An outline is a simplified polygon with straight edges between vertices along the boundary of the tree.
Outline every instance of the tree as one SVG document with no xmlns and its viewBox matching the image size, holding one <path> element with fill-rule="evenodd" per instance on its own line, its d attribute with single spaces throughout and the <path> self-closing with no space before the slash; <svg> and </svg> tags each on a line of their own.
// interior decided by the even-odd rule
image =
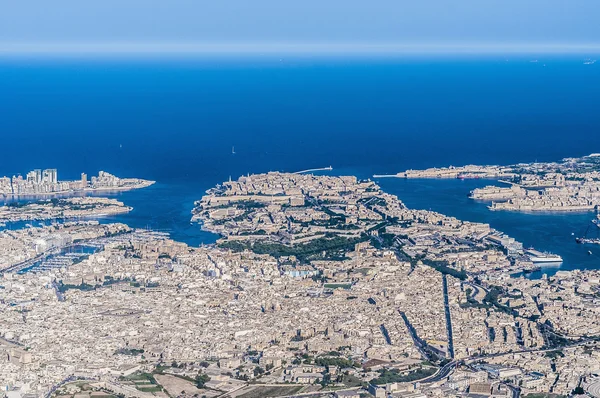
<svg viewBox="0 0 600 398">
<path fill-rule="evenodd" d="M 264 374 L 265 370 L 258 366 L 256 366 L 253 372 L 255 377 L 259 377 L 257 376 Z"/>
<path fill-rule="evenodd" d="M 196 387 L 200 389 L 205 387 L 205 384 L 212 379 L 207 375 L 205 374 L 198 374 L 196 377 L 195 381 L 196 383 Z"/>
</svg>

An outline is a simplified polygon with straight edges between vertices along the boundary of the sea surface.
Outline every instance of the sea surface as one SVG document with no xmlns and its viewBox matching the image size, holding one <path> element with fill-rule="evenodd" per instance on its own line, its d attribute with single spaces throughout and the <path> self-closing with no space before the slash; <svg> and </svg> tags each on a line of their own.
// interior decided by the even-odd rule
<svg viewBox="0 0 600 398">
<path fill-rule="evenodd" d="M 520 55 L 400 57 L 245 56 L 146 58 L 36 57 L 0 57 L 0 176 L 22 174 L 34 168 L 58 168 L 59 179 L 78 179 L 82 171 L 91 176 L 102 170 L 121 176 L 157 180 L 156 184 L 146 189 L 112 194 L 134 208 L 131 213 L 103 220 L 124 222 L 134 227 L 159 229 L 194 246 L 215 242 L 215 236 L 190 223 L 192 205 L 209 188 L 231 177 L 274 170 L 292 171 L 333 165 L 332 174 L 352 174 L 362 178 L 414 168 L 471 164 L 508 164 L 520 162 L 548 161 L 600 151 L 600 64 L 584 65 L 582 60 L 593 55 L 561 55 Z M 494 182 L 481 180 L 408 180 L 388 178 L 376 180 L 385 190 L 395 194 L 411 208 L 431 209 L 466 220 L 484 222 L 537 249 L 559 253 L 565 260 L 560 269 L 600 269 L 600 247 L 583 247 L 574 243 L 574 236 L 584 232 L 594 214 L 526 214 L 488 211 L 485 204 L 467 199 L 471 189 Z M 556 272 L 556 266 L 536 274 Z"/>
</svg>

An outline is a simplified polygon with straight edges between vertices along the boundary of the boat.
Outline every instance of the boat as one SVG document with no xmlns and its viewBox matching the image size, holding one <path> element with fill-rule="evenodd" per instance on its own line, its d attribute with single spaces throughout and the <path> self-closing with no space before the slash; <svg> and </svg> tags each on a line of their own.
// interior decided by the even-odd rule
<svg viewBox="0 0 600 398">
<path fill-rule="evenodd" d="M 524 252 L 529 256 L 530 261 L 534 263 L 559 263 L 563 261 L 562 257 L 558 255 L 550 253 L 542 252 L 533 249 L 529 249 Z"/>
<path fill-rule="evenodd" d="M 595 63 L 597 61 L 595 60 L 589 59 L 585 59 L 583 63 L 585 65 L 591 65 Z"/>
<path fill-rule="evenodd" d="M 588 235 L 590 231 L 591 224 L 592 224 L 595 225 L 599 230 L 600 228 L 600 214 L 598 215 L 597 215 L 595 219 L 591 221 L 582 237 L 578 237 L 575 239 L 577 244 L 583 244 L 587 243 L 594 244 L 600 244 L 600 236 L 598 236 L 598 232 L 597 231 L 596 236 L 597 237 L 593 238 L 588 237 Z"/>
<path fill-rule="evenodd" d="M 596 244 L 600 245 L 600 239 L 596 238 L 587 238 L 583 237 L 585 238 L 576 238 L 576 243 L 581 244 Z"/>
</svg>

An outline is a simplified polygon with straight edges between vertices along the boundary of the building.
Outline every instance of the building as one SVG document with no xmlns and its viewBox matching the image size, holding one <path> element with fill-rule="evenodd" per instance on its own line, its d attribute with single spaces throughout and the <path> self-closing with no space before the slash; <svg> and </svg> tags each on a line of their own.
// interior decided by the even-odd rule
<svg viewBox="0 0 600 398">
<path fill-rule="evenodd" d="M 469 393 L 471 394 L 484 395 L 488 396 L 491 395 L 492 390 L 491 385 L 490 383 L 471 383 L 469 389 Z"/>
<path fill-rule="evenodd" d="M 57 169 L 45 169 L 43 172 L 42 181 L 46 183 L 54 184 L 58 182 L 57 171 Z"/>
</svg>

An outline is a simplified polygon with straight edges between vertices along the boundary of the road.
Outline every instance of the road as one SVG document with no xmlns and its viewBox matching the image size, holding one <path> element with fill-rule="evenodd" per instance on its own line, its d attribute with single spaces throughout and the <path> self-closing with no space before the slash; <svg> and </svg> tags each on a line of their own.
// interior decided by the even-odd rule
<svg viewBox="0 0 600 398">
<path fill-rule="evenodd" d="M 55 391 L 64 385 L 71 382 L 75 381 L 77 379 L 73 376 L 70 376 L 64 379 L 60 382 L 55 385 L 46 393 L 45 398 L 50 398 Z"/>
<path fill-rule="evenodd" d="M 447 278 L 446 274 L 442 273 L 442 281 L 444 301 L 444 306 L 445 312 L 448 343 L 447 351 L 450 358 L 454 360 L 453 332 L 452 330 L 451 315 L 449 306 L 448 291 L 447 282 Z"/>
<path fill-rule="evenodd" d="M 519 387 L 514 386 L 510 384 L 505 384 L 512 392 L 512 398 L 519 398 L 521 391 Z"/>
<path fill-rule="evenodd" d="M 470 282 L 464 282 L 465 285 L 470 287 L 472 291 L 471 292 L 470 298 L 480 303 L 482 302 L 486 295 L 488 291 L 481 286 L 475 284 Z"/>
<path fill-rule="evenodd" d="M 440 368 L 438 372 L 430 377 L 422 380 L 420 382 L 421 384 L 432 383 L 445 379 L 451 372 L 461 361 L 451 361 L 445 365 L 441 368 Z"/>
<path fill-rule="evenodd" d="M 297 395 L 293 395 L 281 397 L 282 398 L 292 398 L 313 397 L 316 395 L 333 394 L 334 392 L 349 391 L 357 391 L 361 388 L 356 387 L 352 387 L 352 388 L 341 389 L 337 390 L 327 391 L 319 391 L 307 393 L 302 393 Z"/>
<path fill-rule="evenodd" d="M 538 353 L 547 352 L 589 344 L 587 343 L 594 341 L 593 339 L 587 339 L 580 342 L 572 344 L 543 349 L 534 349 L 515 351 L 493 354 L 478 356 L 467 357 L 458 361 L 457 360 L 450 362 L 442 367 L 437 373 L 429 378 L 420 381 L 420 383 L 432 383 L 443 379 L 448 376 L 453 368 L 460 363 L 465 363 L 483 360 L 496 357 L 507 355 L 538 352 Z M 513 386 L 509 386 L 513 392 L 513 398 L 518 398 L 520 394 L 520 390 Z M 600 398 L 600 381 L 598 381 L 598 395 L 594 398 Z"/>
<path fill-rule="evenodd" d="M 599 380 L 592 383 L 586 387 L 586 390 L 588 394 L 595 398 L 600 398 L 600 380 Z"/>
<path fill-rule="evenodd" d="M 398 311 L 403 319 L 416 347 L 418 348 L 422 356 L 427 360 L 435 360 L 429 354 L 426 349 L 427 345 L 423 340 L 419 338 L 414 328 L 403 311 Z"/>
</svg>

